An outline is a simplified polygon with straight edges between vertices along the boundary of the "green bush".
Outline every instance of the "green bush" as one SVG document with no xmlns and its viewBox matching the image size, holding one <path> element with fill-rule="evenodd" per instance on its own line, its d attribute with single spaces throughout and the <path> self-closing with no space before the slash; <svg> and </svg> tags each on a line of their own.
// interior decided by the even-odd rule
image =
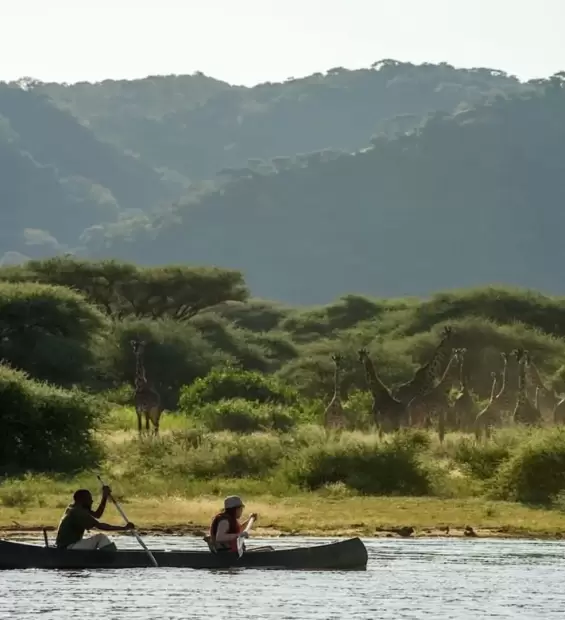
<svg viewBox="0 0 565 620">
<path fill-rule="evenodd" d="M 502 465 L 493 483 L 493 490 L 495 495 L 502 498 L 527 503 L 537 503 L 548 504 L 565 489 L 565 429 L 559 428 L 549 429 L 532 433 L 529 438 L 517 446 L 511 457 Z"/>
<path fill-rule="evenodd" d="M 9 283 L 0 281 L 0 360 L 5 360 L 12 366 L 28 373 L 34 378 L 69 387 L 76 383 L 89 383 L 96 360 L 95 350 L 108 328 L 108 322 L 101 312 L 78 293 L 62 287 L 29 283 Z"/>
<path fill-rule="evenodd" d="M 268 403 L 258 403 L 241 399 L 221 400 L 217 403 L 208 403 L 193 411 L 193 416 L 200 421 L 211 431 L 230 431 L 238 433 L 250 433 L 271 430 L 287 432 L 295 425 L 297 414 L 288 410 L 282 406 Z"/>
<path fill-rule="evenodd" d="M 194 409 L 207 403 L 214 403 L 222 400 L 241 399 L 262 403 L 269 403 L 293 405 L 298 402 L 297 392 L 273 377 L 263 375 L 257 372 L 244 370 L 233 366 L 225 366 L 214 369 L 207 375 L 182 388 L 179 404 L 182 411 L 191 416 Z"/>
<path fill-rule="evenodd" d="M 0 439 L 0 473 L 11 474 L 27 471 L 60 472 L 71 472 L 97 465 L 101 456 L 100 449 L 94 439 L 92 431 L 106 411 L 102 402 L 76 390 L 67 391 L 30 380 L 24 373 L 0 365 L 0 394 L 2 435 Z"/>
<path fill-rule="evenodd" d="M 495 442 L 483 443 L 478 443 L 473 439 L 466 437 L 457 442 L 454 447 L 453 456 L 454 461 L 462 466 L 463 469 L 470 475 L 481 480 L 486 480 L 492 478 L 497 472 L 502 463 L 506 461 L 510 456 L 511 452 L 509 446 L 499 444 Z"/>
<path fill-rule="evenodd" d="M 367 438 L 350 436 L 305 449 L 300 458 L 288 464 L 288 475 L 292 481 L 309 489 L 317 489 L 329 484 L 342 483 L 364 494 L 389 495 L 425 495 L 431 492 L 432 478 L 420 460 L 422 448 L 414 445 L 405 434 L 393 437 L 390 441 L 379 442 L 374 436 Z"/>
<path fill-rule="evenodd" d="M 165 478 L 179 476 L 194 479 L 208 480 L 220 477 L 231 478 L 259 477 L 266 478 L 282 459 L 285 451 L 283 440 L 277 435 L 261 433 L 246 435 L 239 435 L 227 432 L 198 434 L 192 433 L 187 434 L 180 433 L 154 441 L 137 441 L 133 444 L 125 444 L 125 457 L 129 459 L 127 467 L 129 471 L 147 471 Z"/>
</svg>

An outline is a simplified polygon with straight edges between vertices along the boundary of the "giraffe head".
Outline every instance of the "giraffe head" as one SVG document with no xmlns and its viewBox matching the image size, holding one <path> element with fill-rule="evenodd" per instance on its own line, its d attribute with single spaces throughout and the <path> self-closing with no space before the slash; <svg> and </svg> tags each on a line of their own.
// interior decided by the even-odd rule
<svg viewBox="0 0 565 620">
<path fill-rule="evenodd" d="M 344 359 L 343 355 L 339 354 L 340 353 L 336 353 L 331 356 L 331 358 L 334 363 L 338 368 L 342 366 L 343 359 Z"/>
<path fill-rule="evenodd" d="M 130 343 L 132 347 L 133 353 L 137 356 L 142 354 L 145 348 L 146 343 L 144 341 L 138 340 L 131 340 Z"/>
<path fill-rule="evenodd" d="M 518 363 L 520 363 L 523 361 L 524 355 L 525 352 L 523 348 L 517 348 L 512 351 L 512 353 L 515 357 Z"/>
<path fill-rule="evenodd" d="M 360 348 L 358 352 L 358 357 L 360 362 L 364 362 L 367 358 L 368 360 L 368 353 L 367 349 L 363 348 Z"/>
</svg>

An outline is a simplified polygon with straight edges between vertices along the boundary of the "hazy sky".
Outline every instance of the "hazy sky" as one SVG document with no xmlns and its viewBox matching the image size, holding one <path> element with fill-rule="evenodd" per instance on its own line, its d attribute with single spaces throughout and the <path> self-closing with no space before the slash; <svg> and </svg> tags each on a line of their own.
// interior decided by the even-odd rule
<svg viewBox="0 0 565 620">
<path fill-rule="evenodd" d="M 0 0 L 0 81 L 29 76 L 46 81 L 96 81 L 108 78 L 133 78 L 153 74 L 190 73 L 197 70 L 232 83 L 247 84 L 297 77 L 337 66 L 360 67 L 386 57 L 415 62 L 447 62 L 461 67 L 484 66 L 502 69 L 524 78 L 547 76 L 565 68 L 565 38 L 562 33 L 565 16 L 565 0 L 307 0 L 35 0 Z"/>
</svg>

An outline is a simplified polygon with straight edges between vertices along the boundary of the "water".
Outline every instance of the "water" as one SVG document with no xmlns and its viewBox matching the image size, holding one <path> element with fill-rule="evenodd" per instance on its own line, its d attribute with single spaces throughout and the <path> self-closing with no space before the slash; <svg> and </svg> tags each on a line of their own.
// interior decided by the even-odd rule
<svg viewBox="0 0 565 620">
<path fill-rule="evenodd" d="M 158 569 L 108 571 L 0 571 L 0 618 L 14 620 L 70 620 L 95 618 L 102 620 L 225 620 L 328 620 L 350 618 L 356 620 L 394 619 L 405 620 L 563 619 L 565 615 L 565 544 L 560 542 L 503 540 L 448 539 L 368 539 L 369 563 L 367 572 L 285 572 L 236 569 L 216 572 L 192 570 Z M 146 537 L 149 548 L 197 548 L 203 543 L 193 538 L 165 537 Z M 331 539 L 283 538 L 256 542 L 280 547 L 319 544 Z M 135 539 L 118 538 L 119 546 L 136 546 Z"/>
</svg>

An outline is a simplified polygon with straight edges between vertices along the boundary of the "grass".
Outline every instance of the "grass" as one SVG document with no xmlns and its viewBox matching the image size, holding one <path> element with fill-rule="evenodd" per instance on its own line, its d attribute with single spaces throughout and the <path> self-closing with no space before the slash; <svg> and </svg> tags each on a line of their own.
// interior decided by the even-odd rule
<svg viewBox="0 0 565 620">
<path fill-rule="evenodd" d="M 450 535 L 462 535 L 465 527 L 470 525 L 479 536 L 555 537 L 565 529 L 564 495 L 556 487 L 556 501 L 540 508 L 498 499 L 497 481 L 503 472 L 504 489 L 513 487 L 510 473 L 517 471 L 522 485 L 529 481 L 522 471 L 536 454 L 558 453 L 565 442 L 563 430 L 526 431 L 509 428 L 496 434 L 489 444 L 481 446 L 465 435 L 450 433 L 442 447 L 434 437 L 421 432 L 380 440 L 375 433 L 345 432 L 340 436 L 313 425 L 304 425 L 289 433 L 209 433 L 190 424 L 185 417 L 169 414 L 163 416 L 161 437 L 138 440 L 135 415 L 130 408 L 115 408 L 98 433 L 107 451 L 101 471 L 129 516 L 142 531 L 203 534 L 226 494 L 242 494 L 249 510 L 260 514 L 255 530 L 261 535 L 385 536 L 398 527 L 412 526 L 417 536 L 444 535 L 448 526 Z M 0 487 L 0 529 L 8 532 L 55 528 L 74 491 L 81 486 L 97 491 L 96 471 L 72 477 L 32 475 L 4 480 Z M 387 487 L 387 497 L 366 492 L 374 478 Z M 119 524 L 119 514 L 110 506 L 104 519 Z M 405 489 L 406 476 L 417 480 L 407 496 Z M 535 467 L 540 468 L 546 462 L 535 457 Z M 555 470 L 555 457 L 547 465 Z"/>
</svg>

